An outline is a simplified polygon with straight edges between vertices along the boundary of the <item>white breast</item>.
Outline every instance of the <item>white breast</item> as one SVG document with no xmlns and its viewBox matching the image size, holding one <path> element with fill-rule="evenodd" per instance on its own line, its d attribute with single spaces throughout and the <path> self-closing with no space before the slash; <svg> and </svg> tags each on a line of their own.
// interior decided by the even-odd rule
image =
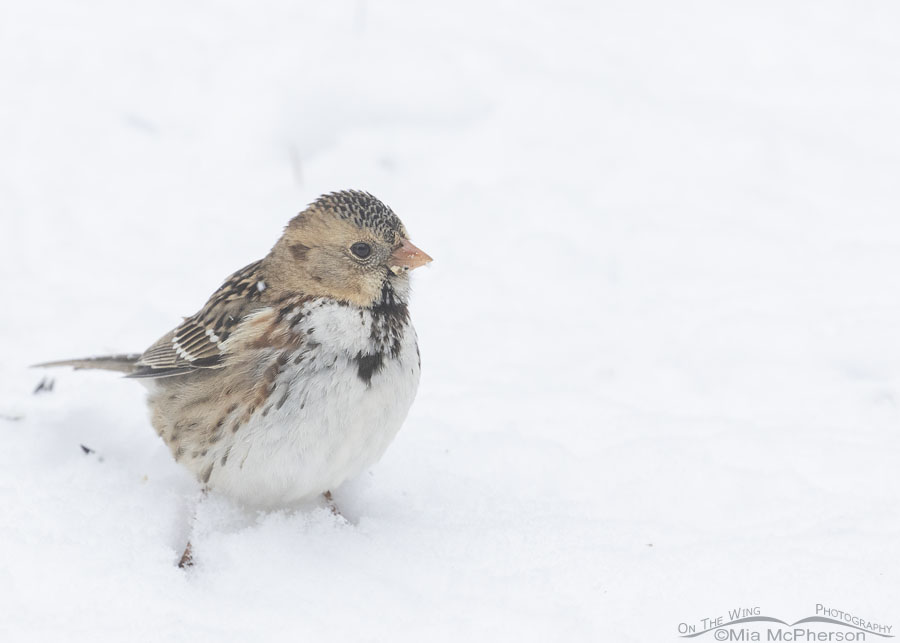
<svg viewBox="0 0 900 643">
<path fill-rule="evenodd" d="M 403 329 L 395 357 L 387 352 L 367 383 L 361 376 L 358 358 L 373 351 L 373 324 L 379 323 L 369 312 L 350 306 L 319 302 L 300 309 L 295 331 L 306 336 L 304 346 L 292 353 L 277 378 L 268 410 L 259 409 L 227 444 L 220 444 L 208 454 L 217 461 L 209 481 L 210 487 L 253 506 L 273 507 L 313 498 L 358 474 L 380 458 L 402 425 L 415 395 L 419 379 L 419 362 L 415 331 L 408 322 Z"/>
</svg>

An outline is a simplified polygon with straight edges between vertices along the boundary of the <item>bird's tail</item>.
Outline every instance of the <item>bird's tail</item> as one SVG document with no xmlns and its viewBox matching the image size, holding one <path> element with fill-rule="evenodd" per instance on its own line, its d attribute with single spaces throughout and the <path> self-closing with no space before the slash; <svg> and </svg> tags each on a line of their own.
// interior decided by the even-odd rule
<svg viewBox="0 0 900 643">
<path fill-rule="evenodd" d="M 133 373 L 136 367 L 136 363 L 142 355 L 139 354 L 123 354 L 117 355 L 103 356 L 79 359 L 55 361 L 37 364 L 33 367 L 50 367 L 67 366 L 72 367 L 77 370 L 86 369 L 95 369 L 115 371 L 126 373 Z"/>
</svg>

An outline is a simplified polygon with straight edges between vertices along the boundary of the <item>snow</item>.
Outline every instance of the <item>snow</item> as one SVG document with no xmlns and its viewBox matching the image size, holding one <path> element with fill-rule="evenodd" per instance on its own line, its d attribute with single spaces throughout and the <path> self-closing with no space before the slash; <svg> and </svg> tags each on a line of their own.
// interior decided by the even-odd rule
<svg viewBox="0 0 900 643">
<path fill-rule="evenodd" d="M 900 126 L 899 7 L 887 2 L 623 3 L 396 2 L 117 3 L 40 0 L 0 6 L 0 141 L 0 297 L 5 303 L 0 321 L 0 507 L 0 639 L 9 641 L 484 640 L 676 641 L 679 625 L 750 605 L 790 622 L 812 614 L 818 602 L 883 623 L 900 624 L 900 466 L 900 298 Z M 345 520 L 320 507 L 256 515 L 214 496 L 199 504 L 193 532 L 196 566 L 186 573 L 176 568 L 199 490 L 150 429 L 140 386 L 110 373 L 28 370 L 46 360 L 142 350 L 197 309 L 228 273 L 264 255 L 290 217 L 321 193 L 346 188 L 369 190 L 393 207 L 433 264 L 414 273 L 412 312 L 422 348 L 423 380 L 409 419 L 381 463 L 334 493 Z M 56 380 L 52 392 L 31 393 L 45 375 Z"/>
</svg>

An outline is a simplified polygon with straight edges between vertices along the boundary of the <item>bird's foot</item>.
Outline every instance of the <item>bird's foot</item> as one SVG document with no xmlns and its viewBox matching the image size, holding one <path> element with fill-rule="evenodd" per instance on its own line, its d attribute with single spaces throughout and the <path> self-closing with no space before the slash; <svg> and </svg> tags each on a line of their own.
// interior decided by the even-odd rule
<svg viewBox="0 0 900 643">
<path fill-rule="evenodd" d="M 191 542 L 188 541 L 178 564 L 178 568 L 183 569 L 189 568 L 193 566 L 193 558 Z"/>
<path fill-rule="evenodd" d="M 343 517 L 341 513 L 334 500 L 330 491 L 327 491 L 322 494 L 326 502 L 326 504 L 332 513 L 332 514 L 336 516 Z"/>
</svg>

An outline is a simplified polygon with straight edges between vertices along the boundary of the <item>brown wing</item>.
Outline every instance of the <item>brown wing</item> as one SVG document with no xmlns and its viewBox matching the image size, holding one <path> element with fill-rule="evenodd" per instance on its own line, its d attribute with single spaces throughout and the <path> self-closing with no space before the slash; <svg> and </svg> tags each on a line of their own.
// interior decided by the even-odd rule
<svg viewBox="0 0 900 643">
<path fill-rule="evenodd" d="M 201 310 L 160 339 L 142 354 L 135 366 L 135 371 L 126 377 L 139 378 L 152 378 L 173 376 L 201 369 L 218 368 L 223 365 L 225 341 L 244 317 L 258 307 L 261 294 L 266 287 L 259 273 L 261 261 L 257 261 L 234 273 L 210 298 Z"/>
</svg>

